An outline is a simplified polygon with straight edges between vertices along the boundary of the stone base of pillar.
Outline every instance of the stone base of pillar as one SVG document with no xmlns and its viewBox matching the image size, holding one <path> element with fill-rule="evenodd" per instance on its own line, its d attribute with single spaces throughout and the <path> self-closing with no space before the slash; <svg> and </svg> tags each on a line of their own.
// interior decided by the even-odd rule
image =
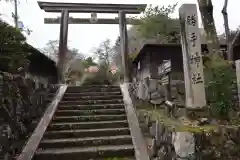
<svg viewBox="0 0 240 160">
<path fill-rule="evenodd" d="M 187 108 L 185 110 L 185 116 L 190 119 L 192 120 L 196 120 L 201 118 L 205 118 L 210 116 L 210 112 L 208 107 L 204 107 L 200 108 L 193 108 L 195 109 Z"/>
</svg>

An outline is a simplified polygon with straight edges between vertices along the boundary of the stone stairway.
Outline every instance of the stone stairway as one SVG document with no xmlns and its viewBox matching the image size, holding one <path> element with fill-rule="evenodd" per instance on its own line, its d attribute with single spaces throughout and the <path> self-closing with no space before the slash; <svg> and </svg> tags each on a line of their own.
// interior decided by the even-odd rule
<svg viewBox="0 0 240 160">
<path fill-rule="evenodd" d="M 43 136 L 43 137 L 33 158 L 35 160 L 103 160 L 131 160 L 135 159 L 135 153 L 129 128 L 121 91 L 119 86 L 85 86 L 83 87 L 68 87 L 58 107 L 52 120 Z"/>
</svg>

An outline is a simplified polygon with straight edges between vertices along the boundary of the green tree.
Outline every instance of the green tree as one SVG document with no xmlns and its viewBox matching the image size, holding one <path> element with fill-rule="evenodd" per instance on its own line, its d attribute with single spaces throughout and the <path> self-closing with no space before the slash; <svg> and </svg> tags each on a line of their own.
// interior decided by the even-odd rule
<svg viewBox="0 0 240 160">
<path fill-rule="evenodd" d="M 16 73 L 20 67 L 24 68 L 28 65 L 28 61 L 26 57 L 30 54 L 27 50 L 28 50 L 29 46 L 26 42 L 26 38 L 24 36 L 20 31 L 9 25 L 1 20 L 0 21 L 0 62 L 1 60 L 0 68 L 1 70 L 13 73 Z"/>
<path fill-rule="evenodd" d="M 140 19 L 140 24 L 136 26 L 135 26 L 138 30 L 141 36 L 142 37 L 148 39 L 155 39 L 160 43 L 179 43 L 180 38 L 179 34 L 180 30 L 180 24 L 178 19 L 175 19 L 171 18 L 171 14 L 175 11 L 177 4 L 173 4 L 175 5 L 168 5 L 167 7 L 163 6 L 154 6 L 150 5 L 143 13 L 143 15 Z"/>
<path fill-rule="evenodd" d="M 84 69 L 85 68 L 89 68 L 90 66 L 94 66 L 98 65 L 94 62 L 94 58 L 92 57 L 88 57 L 86 58 L 82 61 Z"/>
<path fill-rule="evenodd" d="M 214 116 L 218 116 L 220 118 L 229 118 L 228 112 L 232 110 L 234 106 L 233 101 L 232 89 L 236 87 L 236 82 L 235 71 L 232 66 L 232 64 L 227 61 L 221 56 L 220 51 L 220 45 L 219 38 L 217 34 L 213 14 L 213 5 L 211 0 L 198 0 L 198 4 L 201 15 L 201 17 L 206 35 L 207 42 L 207 46 L 209 51 L 208 55 L 204 57 L 205 61 L 205 73 L 204 71 L 206 81 L 205 82 L 207 94 L 207 98 L 210 103 L 209 104 L 211 112 Z M 228 37 L 229 41 L 231 37 Z"/>
<path fill-rule="evenodd" d="M 166 7 L 164 6 L 154 6 L 150 5 L 143 13 L 143 15 L 140 19 L 140 23 L 138 25 L 132 26 L 129 30 L 128 28 L 129 60 L 130 60 L 134 59 L 139 51 L 143 46 L 144 44 L 149 43 L 180 43 L 180 23 L 178 19 L 171 18 L 171 15 L 174 11 L 177 4 L 173 4 L 175 5 L 170 5 Z M 121 59 L 120 42 L 120 37 L 118 37 L 115 42 L 114 46 L 113 47 L 114 54 L 113 60 L 119 69 L 122 65 Z M 129 63 L 129 67 L 131 66 Z"/>
</svg>

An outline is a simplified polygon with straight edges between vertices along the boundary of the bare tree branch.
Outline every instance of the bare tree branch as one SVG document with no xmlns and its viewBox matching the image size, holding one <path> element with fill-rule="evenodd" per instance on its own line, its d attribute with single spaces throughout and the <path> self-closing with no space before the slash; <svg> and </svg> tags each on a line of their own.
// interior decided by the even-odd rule
<svg viewBox="0 0 240 160">
<path fill-rule="evenodd" d="M 224 22 L 225 33 L 226 37 L 227 49 L 227 59 L 231 61 L 233 60 L 233 55 L 231 47 L 232 44 L 230 38 L 231 35 L 229 27 L 228 17 L 227 8 L 228 4 L 228 0 L 225 0 L 224 5 L 222 11 Z"/>
</svg>

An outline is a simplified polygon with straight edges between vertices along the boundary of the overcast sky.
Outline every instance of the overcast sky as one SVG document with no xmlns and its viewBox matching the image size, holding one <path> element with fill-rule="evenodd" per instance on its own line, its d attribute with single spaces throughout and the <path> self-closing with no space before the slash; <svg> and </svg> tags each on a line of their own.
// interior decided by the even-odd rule
<svg viewBox="0 0 240 160">
<path fill-rule="evenodd" d="M 46 13 L 39 8 L 36 0 L 20 0 L 21 2 L 18 7 L 20 19 L 23 23 L 33 31 L 30 36 L 27 36 L 28 42 L 34 46 L 38 48 L 43 48 L 46 43 L 50 40 L 55 40 L 59 38 L 59 31 L 60 25 L 50 24 L 44 24 L 44 17 L 55 17 L 60 16 L 60 14 Z M 79 24 L 77 25 L 70 25 L 69 30 L 69 34 L 68 38 L 70 42 L 69 46 L 79 49 L 79 51 L 85 54 L 91 54 L 91 49 L 107 38 L 115 40 L 119 33 L 119 25 L 93 25 Z M 132 3 L 143 4 L 166 5 L 173 4 L 178 2 L 178 7 L 176 12 L 173 16 L 178 16 L 178 8 L 184 3 L 197 3 L 197 0 L 120 0 L 57 0 L 44 0 L 46 1 L 57 2 L 55 1 L 68 2 L 91 3 Z M 240 11 L 239 7 L 240 5 L 240 0 L 230 0 L 228 9 L 230 28 L 235 30 L 240 24 L 240 17 L 239 19 Z M 212 0 L 214 7 L 214 16 L 217 29 L 218 32 L 224 32 L 223 24 L 223 20 L 221 12 L 224 0 Z M 0 2 L 0 13 L 4 14 L 2 17 L 4 20 L 13 25 L 13 20 L 10 13 L 14 11 L 13 4 L 10 3 Z M 90 17 L 90 14 L 70 14 L 70 16 L 79 17 Z M 102 14 L 98 14 L 98 18 L 105 17 L 115 17 L 118 15 Z"/>
</svg>

